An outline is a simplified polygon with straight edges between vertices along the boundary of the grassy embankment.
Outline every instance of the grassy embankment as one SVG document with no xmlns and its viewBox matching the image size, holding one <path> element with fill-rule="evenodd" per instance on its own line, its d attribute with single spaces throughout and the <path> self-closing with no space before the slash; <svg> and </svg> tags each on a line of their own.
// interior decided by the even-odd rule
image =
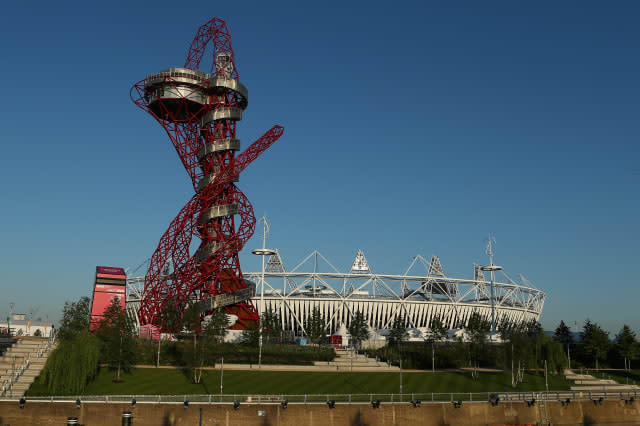
<svg viewBox="0 0 640 426">
<path fill-rule="evenodd" d="M 331 372 L 286 372 L 264 371 L 236 371 L 230 370 L 224 372 L 224 394 L 345 394 L 368 393 L 399 393 L 399 373 Z M 220 394 L 220 371 L 207 370 L 203 373 L 201 385 L 191 384 L 190 376 L 177 369 L 137 369 L 131 374 L 123 374 L 123 383 L 113 383 L 113 374 L 103 367 L 94 381 L 89 383 L 84 393 L 85 395 L 186 394 Z M 525 373 L 524 381 L 516 389 L 512 389 L 510 372 L 493 373 L 481 372 L 478 380 L 472 380 L 470 373 L 442 372 L 438 373 L 420 372 L 404 373 L 403 374 L 403 393 L 455 392 L 542 391 L 545 387 L 544 377 L 539 374 Z M 562 376 L 549 376 L 549 390 L 566 390 L 570 383 Z M 30 389 L 27 395 L 34 396 L 49 395 L 45 386 L 37 380 Z"/>
</svg>

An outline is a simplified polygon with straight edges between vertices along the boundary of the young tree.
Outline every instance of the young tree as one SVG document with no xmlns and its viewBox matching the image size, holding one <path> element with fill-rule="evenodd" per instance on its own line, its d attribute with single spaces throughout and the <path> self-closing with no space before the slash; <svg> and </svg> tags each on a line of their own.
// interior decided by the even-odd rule
<svg viewBox="0 0 640 426">
<path fill-rule="evenodd" d="M 130 372 L 136 360 L 136 349 L 137 343 L 135 330 L 135 326 L 122 307 L 119 298 L 114 298 L 111 303 L 104 311 L 103 318 L 100 322 L 96 330 L 96 335 L 102 342 L 102 359 L 108 363 L 110 369 L 116 372 L 115 381 L 120 382 L 121 371 Z"/>
<path fill-rule="evenodd" d="M 213 339 L 214 343 L 221 343 L 224 341 L 224 337 L 226 333 L 226 330 L 229 326 L 229 318 L 223 310 L 220 309 L 212 314 L 206 326 L 205 331 L 207 336 Z"/>
<path fill-rule="evenodd" d="M 582 348 L 586 356 L 595 361 L 595 368 L 598 369 L 598 362 L 606 357 L 609 345 L 608 333 L 603 330 L 597 323 L 592 323 L 588 318 L 585 322 L 581 336 L 581 342 Z"/>
<path fill-rule="evenodd" d="M 326 327 L 324 319 L 321 313 L 319 308 L 315 307 L 312 311 L 311 315 L 305 323 L 305 330 L 311 342 L 318 344 L 322 338 L 326 335 Z"/>
<path fill-rule="evenodd" d="M 187 350 L 187 357 L 190 361 L 190 368 L 193 374 L 193 384 L 199 384 L 201 379 L 202 369 L 204 362 L 203 352 L 198 349 L 198 336 L 201 331 L 201 312 L 199 303 L 193 302 L 187 305 L 182 317 L 182 328 L 186 329 L 193 337 L 193 347 Z"/>
<path fill-rule="evenodd" d="M 475 380 L 478 376 L 478 358 L 480 352 L 485 346 L 489 331 L 491 330 L 491 325 L 490 321 L 484 318 L 477 312 L 473 312 L 470 317 L 467 324 L 466 330 L 469 335 L 470 341 L 470 357 L 472 366 L 474 370 L 472 375 Z"/>
<path fill-rule="evenodd" d="M 435 342 L 443 340 L 446 336 L 448 330 L 446 326 L 439 316 L 434 316 L 430 322 L 430 332 L 426 340 L 431 343 L 432 355 L 432 372 L 436 371 L 435 370 Z"/>
<path fill-rule="evenodd" d="M 229 320 L 227 316 L 222 310 L 218 310 L 202 323 L 202 327 L 200 330 L 200 337 L 194 351 L 194 383 L 201 383 L 203 368 L 208 359 L 214 358 L 220 343 L 223 341 L 226 329 L 229 325 Z"/>
<path fill-rule="evenodd" d="M 172 303 L 168 303 L 161 311 L 158 320 L 160 328 L 160 334 L 158 337 L 158 341 L 157 358 L 156 367 L 159 368 L 160 364 L 160 356 L 161 334 L 163 332 L 174 333 L 178 333 L 181 328 L 180 314 L 178 308 Z"/>
<path fill-rule="evenodd" d="M 269 343 L 281 341 L 282 339 L 282 331 L 283 333 L 282 323 L 280 315 L 269 307 L 264 313 L 262 317 L 262 325 L 263 329 L 262 331 L 264 340 Z"/>
<path fill-rule="evenodd" d="M 253 323 L 243 330 L 241 336 L 241 340 L 242 344 L 250 346 L 258 346 L 259 342 L 259 337 L 260 333 L 259 324 L 257 323 Z"/>
<path fill-rule="evenodd" d="M 395 345 L 399 347 L 409 336 L 406 325 L 406 317 L 397 315 L 394 320 L 391 328 L 389 332 L 389 343 Z"/>
<path fill-rule="evenodd" d="M 347 329 L 354 347 L 359 348 L 362 341 L 363 341 L 369 338 L 369 334 L 368 325 L 366 320 L 364 316 L 360 311 L 356 311 L 353 316 L 349 325 Z"/>
<path fill-rule="evenodd" d="M 625 370 L 631 370 L 631 360 L 637 359 L 639 350 L 638 344 L 635 333 L 631 330 L 629 326 L 625 324 L 618 335 L 616 341 L 615 348 L 620 357 L 624 359 L 625 366 Z"/>
<path fill-rule="evenodd" d="M 545 335 L 544 336 L 544 331 L 540 323 L 536 320 L 531 320 L 524 324 L 524 329 L 526 336 L 529 340 L 529 341 L 533 346 L 534 361 L 534 365 L 539 368 L 542 366 L 542 362 L 540 358 L 541 353 Z"/>
</svg>

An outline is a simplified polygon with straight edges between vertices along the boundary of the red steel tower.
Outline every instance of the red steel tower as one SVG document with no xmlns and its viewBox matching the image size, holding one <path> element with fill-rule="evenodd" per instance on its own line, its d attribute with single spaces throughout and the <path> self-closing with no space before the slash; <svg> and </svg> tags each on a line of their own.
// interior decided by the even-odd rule
<svg viewBox="0 0 640 426">
<path fill-rule="evenodd" d="M 151 114 L 166 131 L 190 177 L 195 193 L 169 225 L 152 257 L 146 276 L 139 314 L 141 324 L 159 324 L 162 311 L 170 308 L 183 313 L 187 303 L 199 302 L 203 315 L 219 309 L 239 318 L 233 328 L 244 328 L 258 320 L 258 314 L 250 299 L 255 293 L 255 287 L 246 285 L 241 269 L 238 254 L 254 231 L 256 221 L 251 204 L 235 184 L 243 170 L 282 135 L 283 128 L 276 125 L 239 155 L 240 141 L 236 136 L 236 125 L 248 103 L 248 90 L 240 83 L 231 42 L 231 36 L 225 22 L 218 18 L 214 18 L 199 28 L 191 45 L 183 68 L 170 68 L 148 76 L 133 86 L 131 96 L 137 105 Z M 213 48 L 213 60 L 209 74 L 198 69 L 209 41 Z M 192 256 L 189 249 L 195 236 L 201 242 Z"/>
</svg>

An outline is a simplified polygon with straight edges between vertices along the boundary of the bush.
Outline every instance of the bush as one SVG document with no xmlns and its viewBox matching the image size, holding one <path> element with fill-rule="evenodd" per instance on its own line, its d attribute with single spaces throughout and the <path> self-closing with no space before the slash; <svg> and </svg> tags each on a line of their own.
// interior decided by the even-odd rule
<svg viewBox="0 0 640 426">
<path fill-rule="evenodd" d="M 332 347 L 324 346 L 310 346 L 275 344 L 263 344 L 262 363 L 267 364 L 310 365 L 315 361 L 332 361 L 336 356 L 335 351 Z M 211 343 L 206 351 L 205 366 L 214 366 L 223 356 L 225 363 L 258 364 L 259 351 L 258 347 L 229 343 Z M 189 339 L 182 341 L 162 341 L 160 360 L 162 365 L 185 366 L 188 353 L 187 345 L 193 345 Z M 138 359 L 141 364 L 155 365 L 157 354 L 157 342 L 146 340 L 140 340 L 138 347 Z"/>
</svg>

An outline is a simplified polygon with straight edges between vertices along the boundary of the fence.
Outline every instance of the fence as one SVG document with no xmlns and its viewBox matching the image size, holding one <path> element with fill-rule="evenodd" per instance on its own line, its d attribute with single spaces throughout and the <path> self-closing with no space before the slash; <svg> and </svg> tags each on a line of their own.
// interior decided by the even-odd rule
<svg viewBox="0 0 640 426">
<path fill-rule="evenodd" d="M 525 401 L 530 403 L 534 401 L 559 401 L 564 402 L 590 400 L 596 401 L 603 400 L 623 400 L 630 402 L 637 400 L 639 395 L 637 391 L 622 392 L 609 392 L 605 391 L 589 392 L 567 391 L 551 392 L 489 392 L 439 393 L 381 394 L 283 394 L 264 395 L 242 394 L 175 395 L 112 395 L 90 396 L 61 396 L 27 397 L 29 401 L 57 402 L 72 401 L 103 403 L 166 403 L 196 403 L 213 404 L 238 402 L 243 403 L 278 404 L 282 402 L 305 404 L 324 404 L 333 400 L 336 404 L 369 403 L 378 401 L 382 404 L 393 403 L 407 403 L 419 401 L 426 403 L 451 403 L 455 402 L 478 403 L 496 401 L 504 402 L 509 401 Z"/>
<path fill-rule="evenodd" d="M 9 377 L 3 380 L 0 386 L 0 397 L 6 397 L 7 394 L 12 395 L 13 391 L 13 386 L 30 366 L 31 362 L 32 354 L 27 354 L 20 365 L 15 365 L 16 356 L 13 357 L 13 361 L 12 370 Z M 50 337 L 37 349 L 35 357 L 40 358 L 48 351 L 51 349 L 55 341 L 55 336 Z"/>
</svg>

